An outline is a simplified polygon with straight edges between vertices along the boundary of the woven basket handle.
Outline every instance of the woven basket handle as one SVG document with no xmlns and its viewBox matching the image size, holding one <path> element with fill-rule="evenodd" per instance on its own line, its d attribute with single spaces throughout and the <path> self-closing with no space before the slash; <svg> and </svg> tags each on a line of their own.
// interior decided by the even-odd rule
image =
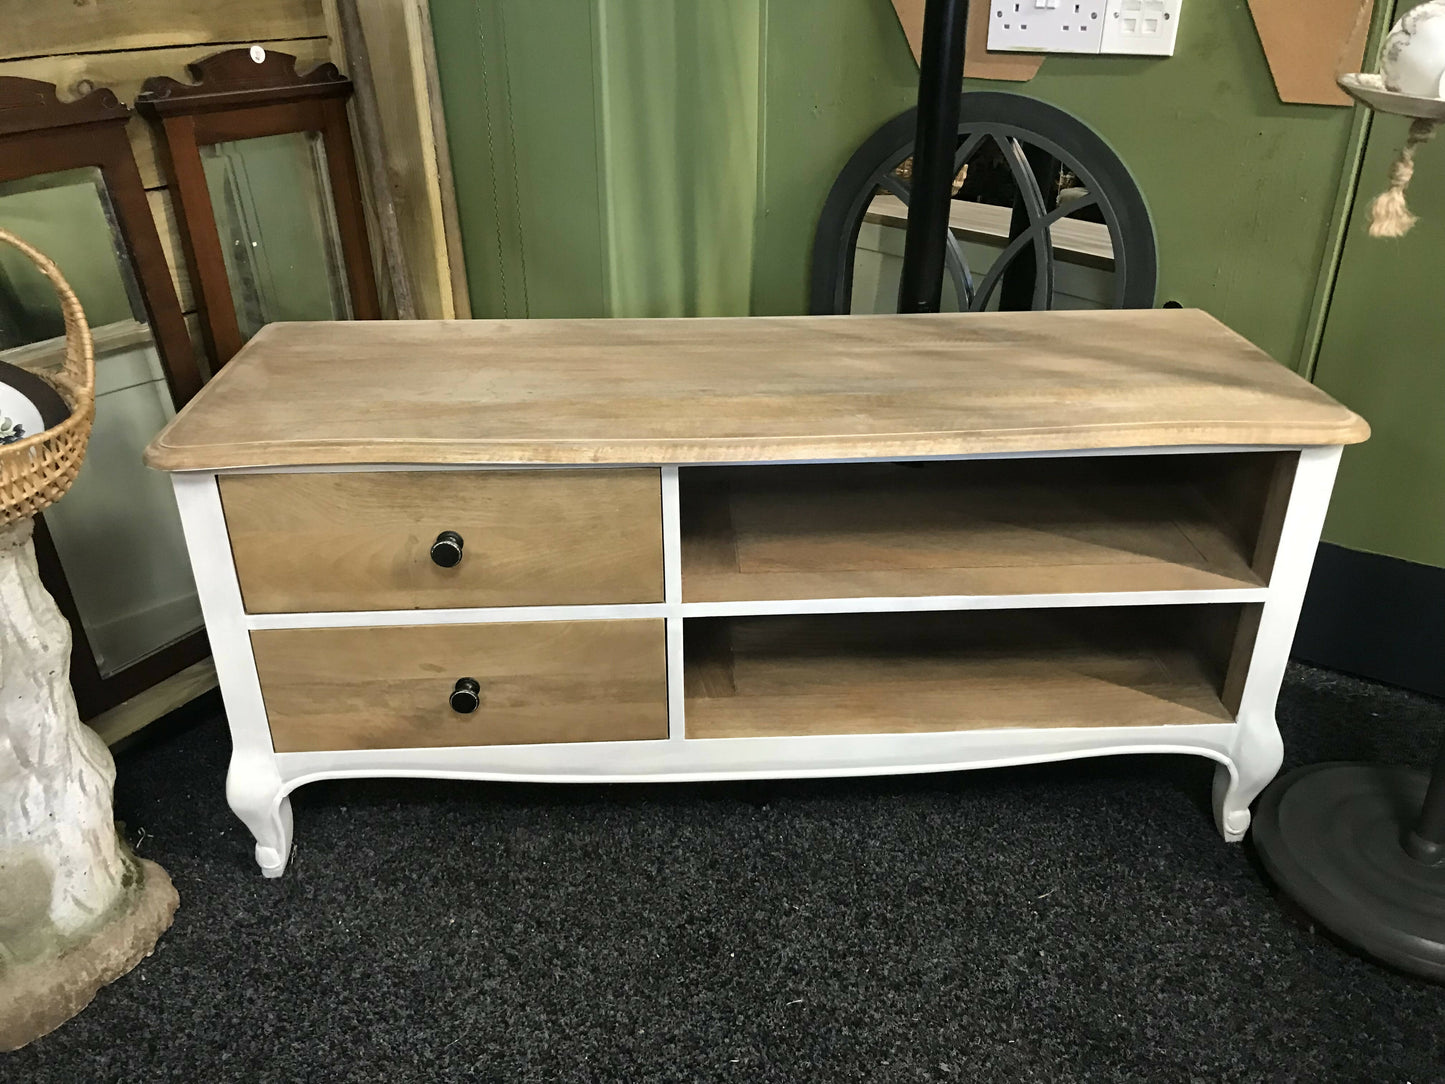
<svg viewBox="0 0 1445 1084">
<path fill-rule="evenodd" d="M 47 374 L 69 399 L 72 410 L 77 410 L 94 401 L 94 356 L 90 329 L 78 298 L 56 265 L 42 253 L 4 228 L 0 228 L 0 240 L 17 249 L 29 258 L 54 287 L 59 300 L 64 323 L 66 342 L 64 365 L 59 373 Z"/>
</svg>

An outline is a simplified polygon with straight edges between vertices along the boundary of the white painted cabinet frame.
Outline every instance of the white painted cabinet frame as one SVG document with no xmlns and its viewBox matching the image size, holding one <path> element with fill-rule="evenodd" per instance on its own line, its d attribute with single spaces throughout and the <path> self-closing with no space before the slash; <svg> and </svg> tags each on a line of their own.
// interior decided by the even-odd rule
<svg viewBox="0 0 1445 1084">
<path fill-rule="evenodd" d="M 215 471 L 177 470 L 173 480 L 234 745 L 227 781 L 227 802 L 256 838 L 255 858 L 266 876 L 280 876 L 293 846 L 290 794 L 297 786 L 324 779 L 401 776 L 459 779 L 602 783 L 898 774 L 1013 765 L 1122 753 L 1189 753 L 1217 762 L 1213 799 L 1217 825 L 1226 839 L 1239 840 L 1249 827 L 1249 805 L 1278 770 L 1283 755 L 1275 707 L 1340 456 L 1341 447 L 1159 447 L 1058 453 L 927 457 L 929 461 L 1110 455 L 1206 455 L 1250 451 L 1299 451 L 1268 586 L 1201 590 L 817 599 L 684 603 L 678 465 L 661 465 L 663 602 L 625 605 L 541 606 L 274 614 L 245 613 Z M 970 730 L 924 733 L 695 739 L 687 736 L 682 625 L 688 618 L 778 614 L 825 614 L 1210 604 L 1263 604 L 1234 723 L 1186 725 Z M 251 631 L 267 629 L 604 620 L 658 618 L 666 624 L 668 738 L 656 740 L 278 753 L 274 748 L 251 644 Z M 284 472 L 427 470 L 415 463 L 271 469 Z M 492 464 L 452 465 L 440 470 L 545 469 Z"/>
</svg>

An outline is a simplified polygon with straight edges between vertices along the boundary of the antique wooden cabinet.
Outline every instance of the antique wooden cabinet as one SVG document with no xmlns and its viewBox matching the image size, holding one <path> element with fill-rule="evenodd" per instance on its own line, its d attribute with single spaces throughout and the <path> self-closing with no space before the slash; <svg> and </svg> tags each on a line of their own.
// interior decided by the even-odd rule
<svg viewBox="0 0 1445 1084">
<path fill-rule="evenodd" d="M 388 775 L 572 782 L 879 774 L 959 769 L 1128 752 L 1196 753 L 1217 761 L 1214 803 L 1220 832 L 1238 840 L 1249 826 L 1249 806 L 1282 762 L 1275 703 L 1342 445 L 1366 438 L 1365 422 L 1204 314 L 1174 311 L 691 320 L 278 324 L 262 330 L 148 448 L 150 465 L 171 471 L 234 740 L 227 798 L 255 836 L 262 872 L 279 876 L 291 851 L 290 791 L 315 779 Z"/>
</svg>

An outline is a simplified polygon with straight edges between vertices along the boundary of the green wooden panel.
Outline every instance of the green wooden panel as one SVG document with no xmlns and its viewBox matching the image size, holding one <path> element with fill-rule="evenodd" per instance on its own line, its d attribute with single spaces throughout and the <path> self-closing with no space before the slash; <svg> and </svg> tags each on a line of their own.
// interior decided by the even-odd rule
<svg viewBox="0 0 1445 1084">
<path fill-rule="evenodd" d="M 1445 475 L 1445 446 L 1439 438 L 1445 411 L 1445 324 L 1441 321 L 1440 252 L 1445 249 L 1445 147 L 1435 142 L 1420 149 L 1409 201 L 1421 222 L 1400 240 L 1371 239 L 1367 234 L 1369 202 L 1384 186 L 1390 163 L 1404 140 L 1408 121 L 1383 115 L 1374 121 L 1368 140 L 1359 193 L 1350 223 L 1315 375 L 1316 383 L 1363 415 L 1373 427 L 1370 441 L 1345 451 L 1325 536 L 1339 545 L 1445 567 L 1445 502 L 1441 496 L 1441 480 Z"/>
<path fill-rule="evenodd" d="M 480 317 L 605 316 L 605 254 L 596 194 L 600 183 L 597 156 L 593 10 L 589 0 L 450 0 L 433 4 L 432 15 L 473 313 Z"/>
<path fill-rule="evenodd" d="M 495 5 L 503 17 L 501 38 L 512 126 L 498 128 L 512 147 L 527 317 L 608 316 L 605 293 L 605 241 L 596 203 L 600 168 L 596 152 L 597 78 L 594 43 L 593 4 L 586 0 L 505 0 Z"/>
<path fill-rule="evenodd" d="M 806 311 L 812 242 L 817 220 L 833 181 L 858 146 L 881 124 L 915 103 L 918 73 L 890 0 L 770 0 L 765 15 L 764 78 L 762 136 L 758 181 L 759 199 L 751 312 L 755 315 L 799 314 Z"/>
<path fill-rule="evenodd" d="M 459 225 L 466 257 L 470 302 L 473 313 L 479 317 L 525 316 L 520 255 L 519 223 L 510 136 L 510 112 L 501 43 L 502 14 L 500 6 L 434 2 L 431 13 L 444 109 L 457 196 Z"/>
</svg>

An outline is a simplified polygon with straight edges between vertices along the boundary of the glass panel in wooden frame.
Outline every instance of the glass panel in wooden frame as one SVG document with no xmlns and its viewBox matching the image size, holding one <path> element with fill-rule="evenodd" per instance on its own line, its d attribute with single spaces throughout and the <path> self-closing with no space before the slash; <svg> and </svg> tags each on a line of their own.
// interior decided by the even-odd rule
<svg viewBox="0 0 1445 1084">
<path fill-rule="evenodd" d="M 331 311 L 318 307 L 314 318 L 335 317 L 341 270 L 351 318 L 378 319 L 380 312 L 359 181 L 346 111 L 353 85 L 329 63 L 298 75 L 293 55 L 251 47 L 224 51 L 187 66 L 195 82 L 187 85 L 164 76 L 147 80 L 136 103 L 139 110 L 159 124 L 200 311 L 213 360 L 218 367 L 230 359 L 253 332 L 258 320 L 280 318 L 254 285 L 240 280 L 257 269 L 255 262 L 226 252 L 240 242 L 255 247 L 289 245 L 295 241 L 276 232 L 268 238 L 263 223 L 244 223 L 246 191 L 255 192 L 256 180 L 232 186 L 230 199 L 215 162 L 228 158 L 232 166 L 248 152 L 239 148 L 268 137 L 304 133 L 322 147 L 309 197 L 304 189 L 293 191 L 303 218 L 309 216 L 319 250 L 309 258 L 330 266 Z M 304 206 L 320 186 L 331 195 L 329 215 Z"/>
</svg>

